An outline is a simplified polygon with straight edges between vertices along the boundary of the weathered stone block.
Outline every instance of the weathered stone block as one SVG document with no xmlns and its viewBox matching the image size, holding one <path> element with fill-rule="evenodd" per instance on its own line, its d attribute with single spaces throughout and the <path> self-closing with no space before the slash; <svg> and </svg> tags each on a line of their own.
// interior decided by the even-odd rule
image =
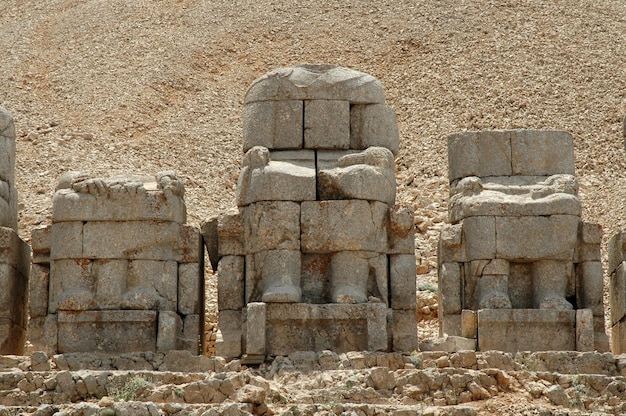
<svg viewBox="0 0 626 416">
<path fill-rule="evenodd" d="M 83 258 L 83 227 L 84 223 L 81 221 L 75 221 L 71 222 L 52 223 L 50 235 L 50 256 L 51 260 L 64 259 L 74 259 Z"/>
<path fill-rule="evenodd" d="M 496 257 L 496 227 L 497 221 L 496 217 L 470 217 L 463 220 L 463 233 L 462 237 L 465 242 L 465 256 L 467 261 L 482 259 L 490 259 Z"/>
<path fill-rule="evenodd" d="M 115 310 L 122 309 L 123 298 L 127 287 L 127 276 L 129 272 L 129 261 L 124 259 L 116 259 L 112 260 L 102 259 L 92 261 L 91 268 L 91 272 L 94 284 L 94 291 L 95 309 L 102 310 Z M 64 276 L 55 276 L 55 279 L 62 279 Z"/>
<path fill-rule="evenodd" d="M 461 269 L 459 263 L 455 262 L 447 262 L 440 265 L 438 277 L 439 309 L 439 313 L 443 315 L 460 314 L 462 309 L 462 300 L 461 298 L 462 288 Z"/>
<path fill-rule="evenodd" d="M 451 225 L 445 223 L 440 232 L 440 236 L 438 244 L 438 261 L 440 264 L 446 262 L 461 262 L 466 260 L 465 250 L 462 244 L 463 240 L 463 228 L 464 224 L 457 224 Z M 495 220 L 493 226 L 495 229 Z"/>
<path fill-rule="evenodd" d="M 26 340 L 26 328 L 15 322 L 11 319 L 6 317 L 0 317 L 0 354 L 5 355 L 22 355 L 24 350 L 24 344 Z"/>
<path fill-rule="evenodd" d="M 576 248 L 575 259 L 576 263 L 595 261 L 602 261 L 600 249 L 602 237 L 602 229 L 600 225 L 591 223 L 581 222 L 579 229 L 579 240 Z"/>
<path fill-rule="evenodd" d="M 516 130 L 511 132 L 511 162 L 513 175 L 535 175 L 574 174 L 574 154 L 573 137 L 565 131 Z"/>
<path fill-rule="evenodd" d="M 247 151 L 254 146 L 263 146 L 269 149 L 298 149 L 303 147 L 303 100 L 284 100 L 282 101 L 263 101 L 245 104 L 243 114 L 243 152 Z"/>
<path fill-rule="evenodd" d="M 135 351 L 156 351 L 157 327 L 157 311 L 119 310 L 117 311 L 74 311 L 68 312 L 60 311 L 58 315 L 58 353 L 81 352 L 92 352 L 97 351 L 105 353 L 121 353 Z"/>
<path fill-rule="evenodd" d="M 476 311 L 464 309 L 461 313 L 461 337 L 475 339 L 477 338 L 478 322 L 478 317 Z"/>
<path fill-rule="evenodd" d="M 461 314 L 447 315 L 443 315 L 439 314 L 439 336 L 442 337 L 446 335 L 453 336 L 462 336 L 462 323 Z"/>
<path fill-rule="evenodd" d="M 216 355 L 228 358 L 237 358 L 241 356 L 242 352 L 242 310 L 223 310 L 219 312 L 218 320 L 219 328 L 216 344 Z"/>
<path fill-rule="evenodd" d="M 496 242 L 497 256 L 500 258 L 520 260 L 549 259 L 573 261 L 578 232 L 579 217 L 567 215 L 554 215 L 547 217 L 496 217 Z"/>
<path fill-rule="evenodd" d="M 265 355 L 266 349 L 266 304 L 259 302 L 252 302 L 247 305 L 247 312 L 246 351 L 247 354 L 256 355 Z"/>
<path fill-rule="evenodd" d="M 269 250 L 246 256 L 245 291 L 245 302 L 299 302 L 301 295 L 300 283 L 301 265 L 301 252 L 296 250 Z"/>
<path fill-rule="evenodd" d="M 20 238 L 15 230 L 5 227 L 0 227 L 0 262 L 8 265 L 14 268 L 27 279 L 30 267 L 31 251 L 30 246 Z"/>
<path fill-rule="evenodd" d="M 204 293 L 202 271 L 198 263 L 183 263 L 178 265 L 178 294 L 177 298 L 178 304 L 177 310 L 179 314 L 186 315 L 199 314 L 203 306 Z"/>
<path fill-rule="evenodd" d="M 302 290 L 302 295 L 301 302 L 315 304 L 331 303 L 330 290 L 330 274 L 332 254 L 302 254 L 301 259 L 301 281 L 300 285 Z"/>
<path fill-rule="evenodd" d="M 52 226 L 46 226 L 44 227 L 34 228 L 31 232 L 32 261 L 33 264 L 45 264 L 50 262 L 51 238 L 51 234 Z"/>
<path fill-rule="evenodd" d="M 159 352 L 165 352 L 178 349 L 178 341 L 182 335 L 183 323 L 181 318 L 176 312 L 170 311 L 160 311 L 158 317 L 158 323 L 156 343 L 156 350 Z"/>
<path fill-rule="evenodd" d="M 212 271 L 216 272 L 218 267 L 219 257 L 218 221 L 218 216 L 214 215 L 201 222 L 200 226 L 203 242 L 207 252 Z"/>
<path fill-rule="evenodd" d="M 370 328 L 377 328 L 379 332 L 386 327 L 386 314 L 368 313 L 371 308 L 387 308 L 381 303 L 366 303 L 353 305 L 347 304 L 332 304 L 316 305 L 299 303 L 291 304 L 272 303 L 267 305 L 266 337 L 269 341 L 267 345 L 267 355 L 287 355 L 294 351 L 316 351 L 331 350 L 337 353 L 368 350 L 371 336 L 381 341 L 384 336 L 380 333 L 370 333 Z M 370 320 L 378 315 L 382 322 L 368 322 L 368 316 Z M 372 337 L 372 346 L 374 341 Z"/>
<path fill-rule="evenodd" d="M 194 355 L 198 355 L 202 351 L 200 348 L 200 342 L 203 325 L 201 325 L 200 315 L 194 314 L 184 316 L 182 335 L 178 343 L 177 348 L 188 351 Z"/>
<path fill-rule="evenodd" d="M 244 249 L 247 254 L 252 254 L 266 250 L 300 250 L 300 203 L 288 201 L 265 201 L 250 204 L 242 209 L 244 228 Z"/>
<path fill-rule="evenodd" d="M 389 214 L 390 220 L 388 230 L 388 254 L 410 254 L 414 255 L 415 247 L 414 210 L 412 206 L 398 205 L 394 205 L 390 207 Z"/>
<path fill-rule="evenodd" d="M 365 149 L 371 146 L 378 146 L 388 148 L 395 156 L 399 151 L 399 134 L 395 111 L 389 106 L 382 104 L 373 104 L 369 105 L 355 105 L 350 108 L 350 148 L 355 149 Z"/>
<path fill-rule="evenodd" d="M 126 292 L 123 297 L 122 304 L 122 309 L 150 309 L 164 311 L 177 311 L 178 264 L 174 261 L 134 260 L 130 262 L 126 282 Z"/>
<path fill-rule="evenodd" d="M 62 260 L 52 260 L 50 269 L 48 313 L 54 314 L 59 310 L 70 310 L 74 311 L 95 309 L 96 305 L 94 297 L 95 286 L 92 271 L 92 261 L 84 259 L 62 259 Z"/>
<path fill-rule="evenodd" d="M 254 147 L 247 152 L 244 158 L 244 164 L 239 177 L 237 188 L 237 206 L 245 206 L 253 202 L 264 201 L 303 201 L 316 199 L 316 184 L 315 153 L 310 150 L 288 151 L 278 151 L 269 153 L 268 149 L 261 147 Z"/>
<path fill-rule="evenodd" d="M 611 324 L 614 325 L 626 316 L 626 263 L 622 262 L 610 276 L 609 281 L 609 295 Z"/>
<path fill-rule="evenodd" d="M 609 274 L 613 273 L 616 269 L 622 262 L 626 260 L 624 253 L 626 253 L 625 247 L 626 245 L 626 230 L 621 230 L 613 235 L 610 239 L 607 246 L 608 252 L 608 258 L 609 262 L 608 267 L 608 272 Z"/>
<path fill-rule="evenodd" d="M 415 309 L 405 310 L 394 309 L 392 317 L 393 321 L 392 328 L 393 346 L 393 350 L 409 353 L 418 349 L 417 326 Z"/>
<path fill-rule="evenodd" d="M 604 315 L 603 298 L 603 276 L 602 263 L 599 261 L 589 261 L 581 263 L 576 266 L 577 287 L 576 291 L 578 308 L 590 308 L 595 316 Z"/>
<path fill-rule="evenodd" d="M 304 102 L 304 148 L 309 149 L 346 149 L 350 147 L 350 103 L 347 101 L 333 100 L 308 100 Z"/>
<path fill-rule="evenodd" d="M 178 255 L 177 261 L 181 263 L 200 263 L 204 258 L 204 251 L 202 241 L 202 237 L 200 231 L 197 227 L 185 224 L 181 224 L 179 230 L 179 238 L 178 242 L 174 244 Z"/>
<path fill-rule="evenodd" d="M 330 262 L 330 301 L 340 303 L 359 303 L 366 302 L 370 296 L 377 298 L 388 306 L 388 260 L 386 255 L 373 252 L 353 251 L 333 253 Z"/>
<path fill-rule="evenodd" d="M 244 232 L 242 212 L 237 207 L 219 215 L 217 227 L 219 250 L 219 256 L 242 255 L 246 254 L 244 248 Z"/>
<path fill-rule="evenodd" d="M 31 317 L 29 321 L 27 332 L 27 339 L 32 346 L 32 351 L 43 351 L 50 355 L 56 354 L 58 352 L 57 345 L 57 336 L 58 332 L 57 319 L 57 314 L 51 314 L 41 317 Z"/>
<path fill-rule="evenodd" d="M 217 273 L 218 277 L 218 310 L 238 310 L 243 308 L 244 304 L 244 279 L 245 265 L 243 256 L 225 256 L 220 259 Z"/>
<path fill-rule="evenodd" d="M 302 203 L 301 209 L 302 251 L 306 253 L 329 253 L 339 251 L 373 251 L 381 253 L 386 252 L 387 240 L 388 209 L 387 205 L 376 201 L 370 202 L 359 200 L 334 200 L 332 201 L 306 201 Z"/>
<path fill-rule="evenodd" d="M 623 354 L 626 353 L 626 317 L 611 325 L 611 352 L 615 355 Z"/>
<path fill-rule="evenodd" d="M 394 309 L 416 310 L 416 284 L 415 261 L 415 255 L 409 254 L 401 255 L 389 255 L 389 271 L 390 295 L 391 307 Z"/>
<path fill-rule="evenodd" d="M 467 132 L 452 134 L 448 138 L 449 181 L 464 177 L 473 176 L 483 177 L 488 176 L 512 176 L 511 157 L 511 150 L 510 131 L 484 131 L 482 132 Z"/>
<path fill-rule="evenodd" d="M 48 267 L 37 264 L 33 264 L 31 268 L 29 283 L 29 314 L 31 318 L 46 316 L 48 311 L 48 300 L 49 286 L 50 268 Z"/>
<path fill-rule="evenodd" d="M 591 309 L 578 309 L 576 312 L 576 351 L 594 351 L 594 326 L 593 313 Z"/>
<path fill-rule="evenodd" d="M 487 309 L 478 311 L 478 347 L 479 351 L 496 350 L 508 352 L 527 351 L 576 350 L 576 311 L 572 310 L 520 309 Z"/>
</svg>

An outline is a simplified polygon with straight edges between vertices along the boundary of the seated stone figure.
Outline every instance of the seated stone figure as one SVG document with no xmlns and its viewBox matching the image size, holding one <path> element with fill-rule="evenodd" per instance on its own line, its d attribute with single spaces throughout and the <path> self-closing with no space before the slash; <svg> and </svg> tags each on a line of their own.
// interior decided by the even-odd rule
<svg viewBox="0 0 626 416">
<path fill-rule="evenodd" d="M 512 309 L 566 310 L 591 308 L 600 321 L 602 314 L 602 276 L 599 252 L 601 232 L 598 226 L 582 223 L 577 181 L 574 175 L 573 137 L 565 132 L 553 131 L 513 130 L 458 133 L 449 137 L 448 144 L 450 189 L 449 212 L 450 225 L 442 231 L 439 256 L 442 317 L 440 321 L 442 333 L 454 333 L 460 330 L 462 310 Z M 598 322 L 597 330 L 603 332 Z"/>
<path fill-rule="evenodd" d="M 243 122 L 243 165 L 237 185 L 237 209 L 214 217 L 205 224 L 204 233 L 213 266 L 218 271 L 218 307 L 220 311 L 220 337 L 217 354 L 234 357 L 242 354 L 281 354 L 297 350 L 411 350 L 416 347 L 414 234 L 412 210 L 395 205 L 394 155 L 398 150 L 399 137 L 394 110 L 384 104 L 383 88 L 376 79 L 363 73 L 329 65 L 304 65 L 272 71 L 254 82 L 246 95 Z M 258 349 L 259 341 L 250 336 L 259 309 L 266 311 L 267 319 L 261 319 L 270 339 Z M 302 329 L 302 334 L 288 338 L 286 326 L 304 326 L 288 320 L 305 317 L 311 329 Z M 393 346 L 387 342 L 387 309 L 395 315 Z M 345 309 L 329 305 L 362 305 L 353 310 L 349 319 Z M 293 317 L 278 319 L 287 304 Z"/>
</svg>

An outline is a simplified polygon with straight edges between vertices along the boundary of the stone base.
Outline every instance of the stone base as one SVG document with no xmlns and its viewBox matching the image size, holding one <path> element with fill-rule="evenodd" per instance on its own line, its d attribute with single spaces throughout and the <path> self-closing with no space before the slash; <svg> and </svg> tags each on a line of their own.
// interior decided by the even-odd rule
<svg viewBox="0 0 626 416">
<path fill-rule="evenodd" d="M 617 355 L 626 353 L 626 316 L 616 323 L 611 327 L 611 351 L 613 355 Z"/>
<path fill-rule="evenodd" d="M 571 310 L 510 309 L 490 309 L 478 311 L 478 351 L 497 350 L 508 352 L 527 351 L 575 351 L 579 349 L 577 339 L 584 339 L 593 346 L 594 335 L 593 326 L 582 322 L 578 326 L 577 317 L 577 311 Z"/>
<path fill-rule="evenodd" d="M 73 352 L 122 353 L 137 351 L 156 351 L 157 329 L 157 311 L 144 310 L 117 310 L 113 311 L 98 311 L 58 312 L 58 353 L 64 353 Z"/>
<path fill-rule="evenodd" d="M 246 336 L 245 354 L 254 355 L 267 355 L 271 356 L 286 355 L 296 351 L 318 351 L 329 350 L 339 353 L 351 351 L 387 351 L 389 348 L 387 316 L 389 311 L 384 303 L 339 304 L 269 303 L 256 303 L 257 307 L 248 310 L 247 317 L 244 322 L 246 334 L 257 334 L 264 333 L 265 337 Z M 264 319 L 259 314 L 265 313 Z"/>
</svg>

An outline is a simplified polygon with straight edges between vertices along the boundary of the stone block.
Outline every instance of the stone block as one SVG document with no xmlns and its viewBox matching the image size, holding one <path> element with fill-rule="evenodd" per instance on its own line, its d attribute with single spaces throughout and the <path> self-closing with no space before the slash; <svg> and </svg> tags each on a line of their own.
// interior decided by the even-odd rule
<svg viewBox="0 0 626 416">
<path fill-rule="evenodd" d="M 392 333 L 393 351 L 408 353 L 418 350 L 417 325 L 416 314 L 414 309 L 405 310 L 395 309 L 394 308 L 392 316 Z"/>
<path fill-rule="evenodd" d="M 122 309 L 123 298 L 127 287 L 127 276 L 129 272 L 129 261 L 122 259 L 107 260 L 106 258 L 92 261 L 91 268 L 91 274 L 93 279 L 94 291 L 95 309 L 102 310 L 115 310 Z M 55 279 L 63 277 L 55 276 Z"/>
<path fill-rule="evenodd" d="M 465 252 L 466 261 L 495 258 L 497 250 L 496 233 L 496 225 L 499 218 L 493 217 L 484 217 L 473 217 L 465 218 L 462 223 L 463 231 L 462 237 L 465 244 Z"/>
<path fill-rule="evenodd" d="M 74 221 L 70 222 L 52 223 L 50 234 L 50 260 L 67 259 L 75 259 L 84 258 L 83 253 L 83 227 L 84 223 L 81 221 Z"/>
<path fill-rule="evenodd" d="M 198 246 L 188 247 L 189 242 L 181 237 L 181 233 L 186 234 L 189 228 L 181 228 L 180 224 L 172 222 L 144 221 L 106 221 L 104 222 L 86 222 L 83 227 L 83 258 L 98 259 L 125 259 L 187 261 L 191 251 L 196 251 Z M 53 259 L 55 249 L 53 245 L 52 251 Z"/>
<path fill-rule="evenodd" d="M 242 310 L 224 310 L 219 311 L 218 320 L 219 329 L 216 344 L 216 355 L 227 358 L 237 358 L 241 356 L 242 352 Z"/>
<path fill-rule="evenodd" d="M 29 283 L 29 314 L 31 318 L 47 316 L 48 311 L 48 300 L 49 286 L 50 268 L 39 264 L 33 264 L 31 268 Z"/>
<path fill-rule="evenodd" d="M 439 314 L 439 336 L 444 337 L 445 335 L 454 336 L 462 336 L 462 323 L 461 314 L 444 315 Z"/>
<path fill-rule="evenodd" d="M 348 149 L 350 146 L 350 101 L 332 100 L 308 100 L 304 102 L 304 149 Z"/>
<path fill-rule="evenodd" d="M 26 328 L 13 321 L 12 319 L 2 317 L 0 320 L 0 355 L 22 355 L 24 351 L 24 346 L 26 339 Z"/>
<path fill-rule="evenodd" d="M 481 132 L 466 132 L 453 134 L 448 137 L 448 152 L 449 178 L 451 182 L 457 179 L 470 176 L 484 177 L 489 176 L 512 176 L 511 157 L 511 135 L 509 131 L 483 131 Z"/>
<path fill-rule="evenodd" d="M 51 226 L 34 228 L 31 232 L 32 261 L 33 264 L 45 264 L 50 262 L 51 238 Z"/>
<path fill-rule="evenodd" d="M 288 201 L 264 201 L 250 204 L 242 209 L 244 229 L 244 249 L 247 255 L 267 250 L 300 250 L 300 203 Z"/>
<path fill-rule="evenodd" d="M 243 256 L 223 256 L 220 260 L 217 272 L 218 279 L 218 283 L 217 287 L 218 291 L 218 310 L 235 310 L 242 309 L 244 305 L 244 280 L 245 264 Z"/>
<path fill-rule="evenodd" d="M 207 251 L 212 271 L 216 272 L 218 267 L 219 257 L 219 249 L 218 226 L 218 215 L 215 215 L 201 222 L 200 227 L 204 245 Z"/>
<path fill-rule="evenodd" d="M 58 334 L 57 318 L 57 314 L 49 314 L 49 315 L 38 317 L 31 317 L 29 321 L 27 332 L 27 339 L 32 346 L 31 350 L 36 351 L 43 351 L 50 355 L 56 354 L 58 352 L 57 347 L 57 332 Z"/>
<path fill-rule="evenodd" d="M 64 259 L 60 260 L 52 260 L 50 269 L 48 313 L 52 314 L 60 310 L 69 310 L 74 311 L 96 309 L 96 303 L 94 298 L 95 288 L 95 284 L 92 272 L 92 261 L 84 259 Z"/>
<path fill-rule="evenodd" d="M 594 349 L 599 352 L 607 352 L 611 351 L 610 343 L 605 327 L 605 320 L 604 316 L 593 316 L 594 328 Z"/>
<path fill-rule="evenodd" d="M 266 304 L 261 302 L 252 302 L 247 305 L 246 312 L 247 316 L 246 347 L 246 354 L 253 355 L 265 355 L 266 349 Z"/>
<path fill-rule="evenodd" d="M 271 149 L 300 149 L 303 145 L 303 100 L 283 100 L 281 101 L 263 101 L 246 104 L 243 111 L 243 151 L 246 152 L 254 146 L 262 146 Z"/>
<path fill-rule="evenodd" d="M 277 151 L 269 153 L 267 149 L 262 147 L 254 147 L 247 152 L 244 158 L 244 163 L 238 180 L 236 197 L 238 206 L 245 206 L 257 201 L 303 201 L 316 199 L 316 183 L 315 152 L 310 150 L 286 151 Z"/>
<path fill-rule="evenodd" d="M 358 199 L 383 202 L 389 205 L 393 205 L 395 201 L 396 186 L 393 154 L 388 149 L 381 147 L 372 147 L 360 152 L 350 152 L 341 156 L 339 151 L 318 151 L 318 175 L 317 180 L 318 200 Z M 329 159 L 336 155 L 340 157 L 334 161 Z"/>
<path fill-rule="evenodd" d="M 303 64 L 285 68 L 276 69 L 255 80 L 248 90 L 245 97 L 245 104 L 260 101 L 331 99 L 347 100 L 352 104 L 384 103 L 384 94 L 383 87 L 377 79 L 368 74 L 337 66 L 324 64 L 320 65 Z"/>
<path fill-rule="evenodd" d="M 122 309 L 150 309 L 164 311 L 177 311 L 178 277 L 178 264 L 174 261 L 140 260 L 132 260 L 129 264 L 128 272 L 126 282 L 126 291 L 122 300 Z"/>
<path fill-rule="evenodd" d="M 120 310 L 116 311 L 60 311 L 58 315 L 58 353 L 80 352 L 123 353 L 137 351 L 156 351 L 157 329 L 157 311 Z"/>
<path fill-rule="evenodd" d="M 386 255 L 373 252 L 353 251 L 335 252 L 330 259 L 330 300 L 334 303 L 358 303 L 367 302 L 369 297 L 374 297 L 388 305 L 388 260 Z"/>
<path fill-rule="evenodd" d="M 462 289 L 462 281 L 460 264 L 455 262 L 448 262 L 440 264 L 438 279 L 439 309 L 441 315 L 460 314 L 462 309 L 462 301 L 461 297 Z"/>
<path fill-rule="evenodd" d="M 24 329 L 26 328 L 28 319 L 28 298 L 29 280 L 28 275 L 24 275 L 9 264 L 0 263 L 0 292 L 0 318 L 8 318 L 16 325 Z"/>
<path fill-rule="evenodd" d="M 496 350 L 507 352 L 528 351 L 576 351 L 576 310 L 521 309 L 487 309 L 478 311 L 478 347 L 479 351 Z"/>
<path fill-rule="evenodd" d="M 462 244 L 463 240 L 463 224 L 444 224 L 440 232 L 440 236 L 438 244 L 438 253 L 437 257 L 440 264 L 446 262 L 462 262 L 466 260 L 465 249 Z"/>
<path fill-rule="evenodd" d="M 594 324 L 593 313 L 591 309 L 578 309 L 576 312 L 576 351 L 594 351 Z"/>
<path fill-rule="evenodd" d="M 176 312 L 170 311 L 160 311 L 158 317 L 158 324 L 156 340 L 156 348 L 157 352 L 165 352 L 178 349 L 178 341 L 182 335 L 183 323 L 181 317 Z"/>
<path fill-rule="evenodd" d="M 198 263 L 183 263 L 178 265 L 178 294 L 177 298 L 178 304 L 177 310 L 179 314 L 185 315 L 200 314 L 204 304 L 203 300 L 204 298 L 204 280 L 202 277 L 203 271 Z"/>
<path fill-rule="evenodd" d="M 196 314 L 192 314 L 184 317 L 182 335 L 178 343 L 177 348 L 188 351 L 194 355 L 199 355 L 202 350 L 200 348 L 200 342 L 203 325 L 201 325 L 200 315 Z"/>
<path fill-rule="evenodd" d="M 544 259 L 573 261 L 578 232 L 579 217 L 568 215 L 555 215 L 547 217 L 496 217 L 496 243 L 497 257 L 515 260 L 527 260 Z"/>
<path fill-rule="evenodd" d="M 136 189 L 126 189 L 126 184 L 122 183 L 118 186 L 111 186 L 108 191 L 104 190 L 100 193 L 77 192 L 73 189 L 60 189 L 56 191 L 53 198 L 52 217 L 54 223 L 74 221 L 170 221 L 182 224 L 186 222 L 186 208 L 182 196 L 164 193 L 163 190 L 157 188 L 156 182 L 138 184 Z"/>
<path fill-rule="evenodd" d="M 246 256 L 245 289 L 245 303 L 254 302 L 296 302 L 300 301 L 301 292 L 300 285 L 301 263 L 301 252 L 296 250 L 269 250 Z"/>
<path fill-rule="evenodd" d="M 603 298 L 603 276 L 602 263 L 599 261 L 588 261 L 576 265 L 576 277 L 577 287 L 576 291 L 577 299 L 577 306 L 579 309 L 588 308 L 592 310 L 595 316 L 604 315 Z"/>
<path fill-rule="evenodd" d="M 350 110 L 350 148 L 355 149 L 365 149 L 371 146 L 385 147 L 397 155 L 399 151 L 399 134 L 395 111 L 389 106 L 382 104 L 372 104 L 368 105 L 353 105 Z"/>
<path fill-rule="evenodd" d="M 218 216 L 217 233 L 218 233 L 219 257 L 234 255 L 242 255 L 246 254 L 244 248 L 244 232 L 242 212 L 238 208 L 233 208 L 224 213 L 222 213 Z"/>
<path fill-rule="evenodd" d="M 179 230 L 179 240 L 174 244 L 177 252 L 177 261 L 181 263 L 204 263 L 204 252 L 202 240 L 202 236 L 199 229 L 197 227 L 185 224 L 181 224 Z"/>
<path fill-rule="evenodd" d="M 610 312 L 611 324 L 614 325 L 626 316 L 626 263 L 621 263 L 610 276 L 608 289 L 609 295 Z"/>
<path fill-rule="evenodd" d="M 425 340 L 424 342 L 420 342 L 419 346 L 421 351 L 432 351 L 452 353 L 462 351 L 476 351 L 476 340 L 470 337 L 470 339 L 458 336 L 444 336 L 444 337 L 432 340 Z"/>
<path fill-rule="evenodd" d="M 15 127 L 12 116 L 8 111 L 1 107 L 0 108 L 0 173 L 1 177 L 13 183 L 14 181 L 15 159 L 16 152 L 15 135 Z"/>
<path fill-rule="evenodd" d="M 620 230 L 610 238 L 607 248 L 608 250 L 608 272 L 609 274 L 613 273 L 616 269 L 622 262 L 626 260 L 624 253 L 626 252 L 625 248 L 626 242 L 626 230 Z"/>
<path fill-rule="evenodd" d="M 568 133 L 563 131 L 533 130 L 516 130 L 511 132 L 511 162 L 513 175 L 541 175 L 568 174 L 574 175 L 574 152 L 573 137 Z"/>
<path fill-rule="evenodd" d="M 331 262 L 332 254 L 302 254 L 301 259 L 301 281 L 300 285 L 302 290 L 302 295 L 301 302 L 305 303 L 318 304 L 331 303 L 330 288 Z"/>
<path fill-rule="evenodd" d="M 611 325 L 611 351 L 613 355 L 618 355 L 626 353 L 626 317 Z"/>
<path fill-rule="evenodd" d="M 392 205 L 389 210 L 388 245 L 388 254 L 409 254 L 414 255 L 415 251 L 415 239 L 414 216 L 414 210 L 412 206 L 398 205 Z"/>
<path fill-rule="evenodd" d="M 383 334 L 370 334 L 370 328 L 383 328 L 386 321 L 386 313 L 384 317 L 384 322 L 374 323 L 368 323 L 368 318 L 376 317 L 377 313 L 369 314 L 370 308 L 385 308 L 385 304 L 377 303 L 365 303 L 353 305 L 347 304 L 328 304 L 318 305 L 298 303 L 290 304 L 273 303 L 267 305 L 266 338 L 271 340 L 268 344 L 267 355 L 287 355 L 295 351 L 320 351 L 329 350 L 339 353 L 368 350 L 370 344 L 369 337 L 376 336 L 378 340 L 382 340 Z"/>
<path fill-rule="evenodd" d="M 416 310 L 416 278 L 415 267 L 416 263 L 414 254 L 402 254 L 400 255 L 389 255 L 389 273 L 390 297 L 391 307 L 394 309 Z"/>
<path fill-rule="evenodd" d="M 26 278 L 28 277 L 31 261 L 31 250 L 29 245 L 21 239 L 15 230 L 11 228 L 0 227 L 0 263 L 2 263 L 10 266 L 17 270 L 20 274 Z"/>
<path fill-rule="evenodd" d="M 461 337 L 475 339 L 477 338 L 478 322 L 478 317 L 476 311 L 464 309 L 461 313 Z"/>
<path fill-rule="evenodd" d="M 301 229 L 302 235 L 301 246 L 303 253 L 328 253 L 340 251 L 373 251 L 381 253 L 386 252 L 387 242 L 388 205 L 375 201 L 371 202 L 360 200 L 334 200 L 332 201 L 306 201 L 301 204 Z"/>
</svg>

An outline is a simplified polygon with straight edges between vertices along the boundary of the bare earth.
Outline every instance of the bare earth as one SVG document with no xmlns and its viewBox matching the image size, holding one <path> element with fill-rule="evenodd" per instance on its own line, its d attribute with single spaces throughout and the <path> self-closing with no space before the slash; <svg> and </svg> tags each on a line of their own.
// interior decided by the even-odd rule
<svg viewBox="0 0 626 416">
<path fill-rule="evenodd" d="M 577 172 L 585 220 L 602 224 L 605 242 L 626 220 L 623 207 L 625 168 L 621 118 L 626 114 L 626 2 L 622 0 L 491 0 L 303 1 L 270 0 L 217 2 L 194 0 L 1 0 L 0 9 L 0 104 L 14 115 L 17 131 L 17 185 L 20 198 L 20 236 L 29 241 L 32 227 L 50 222 L 51 199 L 58 175 L 69 169 L 106 177 L 124 173 L 153 173 L 174 169 L 185 181 L 189 223 L 196 224 L 232 204 L 241 158 L 241 115 L 244 93 L 252 81 L 273 68 L 307 62 L 337 64 L 374 75 L 385 85 L 388 102 L 397 112 L 401 135 L 401 150 L 396 162 L 399 201 L 413 204 L 416 210 L 419 287 L 426 290 L 436 283 L 436 245 L 439 229 L 447 217 L 447 178 L 446 135 L 463 130 L 527 128 L 566 130 L 574 134 Z M 436 320 L 420 323 L 420 338 L 436 336 Z M 215 311 L 214 277 L 208 275 L 209 311 Z M 484 409 L 496 409 L 507 400 L 500 396 L 486 402 Z M 512 395 L 511 402 L 524 404 L 526 398 Z"/>
</svg>

